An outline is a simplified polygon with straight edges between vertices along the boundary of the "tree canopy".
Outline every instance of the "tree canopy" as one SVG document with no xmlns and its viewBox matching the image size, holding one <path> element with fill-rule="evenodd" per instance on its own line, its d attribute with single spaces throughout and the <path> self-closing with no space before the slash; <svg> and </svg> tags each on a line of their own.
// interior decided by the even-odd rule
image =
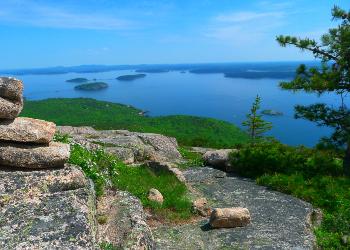
<svg viewBox="0 0 350 250">
<path fill-rule="evenodd" d="M 324 34 L 319 41 L 307 38 L 301 38 L 290 36 L 278 36 L 276 39 L 281 46 L 292 45 L 304 51 L 310 51 L 314 57 L 321 60 L 321 67 L 309 67 L 303 64 L 297 68 L 295 78 L 289 82 L 281 82 L 280 85 L 283 89 L 298 91 L 302 90 L 308 92 L 322 94 L 326 92 L 334 92 L 339 95 L 340 99 L 339 107 L 336 107 L 322 103 L 317 103 L 312 105 L 306 106 L 297 105 L 295 108 L 296 112 L 295 117 L 309 120 L 315 122 L 321 126 L 326 126 L 334 128 L 334 132 L 331 137 L 323 140 L 329 142 L 339 147 L 347 146 L 344 162 L 344 170 L 347 175 L 350 175 L 350 111 L 347 105 L 350 89 L 350 11 L 346 11 L 336 6 L 332 10 L 333 21 L 338 21 L 338 26 L 334 28 L 329 29 L 328 33 Z"/>
</svg>

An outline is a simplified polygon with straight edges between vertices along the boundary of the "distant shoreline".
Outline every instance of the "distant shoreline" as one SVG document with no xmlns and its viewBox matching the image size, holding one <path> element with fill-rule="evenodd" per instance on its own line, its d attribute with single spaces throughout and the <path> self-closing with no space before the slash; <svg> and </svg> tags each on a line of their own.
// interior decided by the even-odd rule
<svg viewBox="0 0 350 250">
<path fill-rule="evenodd" d="M 132 70 L 136 73 L 164 73 L 174 71 L 182 72 L 186 71 L 197 74 L 205 74 L 220 73 L 230 78 L 247 78 L 251 79 L 264 78 L 290 78 L 294 76 L 295 69 L 302 63 L 311 66 L 316 66 L 320 63 L 316 61 L 299 61 L 297 62 L 259 62 L 227 63 L 208 63 L 186 64 L 160 64 L 138 65 L 85 65 L 65 67 L 64 66 L 56 67 L 39 68 L 29 69 L 18 69 L 0 70 L 0 74 L 17 76 L 26 75 L 47 75 L 75 73 L 79 74 L 108 72 L 122 70 Z"/>
</svg>

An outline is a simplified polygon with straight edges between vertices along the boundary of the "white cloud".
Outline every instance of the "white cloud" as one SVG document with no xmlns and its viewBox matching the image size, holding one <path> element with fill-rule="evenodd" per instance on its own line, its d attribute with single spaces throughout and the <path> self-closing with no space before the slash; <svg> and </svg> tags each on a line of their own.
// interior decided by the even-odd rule
<svg viewBox="0 0 350 250">
<path fill-rule="evenodd" d="M 222 22 L 245 22 L 259 19 L 270 18 L 280 18 L 284 17 L 285 13 L 281 11 L 271 12 L 257 12 L 247 11 L 243 11 L 241 12 L 235 12 L 227 14 L 220 15 L 215 18 L 217 21 Z"/>
<path fill-rule="evenodd" d="M 206 37 L 229 44 L 236 47 L 253 46 L 260 43 L 263 40 L 269 39 L 269 37 L 275 37 L 271 33 L 276 29 L 284 25 L 284 17 L 287 15 L 282 11 L 271 12 L 261 11 L 239 11 L 237 12 L 232 12 L 228 14 L 220 14 L 213 18 L 205 33 Z"/>
<path fill-rule="evenodd" d="M 101 13 L 79 13 L 61 8 L 57 8 L 49 5 L 44 6 L 30 0 L 24 1 L 19 0 L 13 1 L 1 0 L 0 5 L 1 10 L 0 17 L 0 21 L 12 24 L 16 24 L 40 27 L 61 28 L 84 29 L 109 30 L 116 30 L 132 28 L 135 24 L 130 21 L 113 16 L 108 15 Z"/>
</svg>

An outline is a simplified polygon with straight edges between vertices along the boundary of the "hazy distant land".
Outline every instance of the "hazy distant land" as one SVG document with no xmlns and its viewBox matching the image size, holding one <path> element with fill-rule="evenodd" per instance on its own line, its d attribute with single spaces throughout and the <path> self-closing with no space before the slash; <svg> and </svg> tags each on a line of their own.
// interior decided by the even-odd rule
<svg viewBox="0 0 350 250">
<path fill-rule="evenodd" d="M 138 73 L 164 73 L 172 71 L 184 72 L 188 72 L 196 74 L 211 74 L 218 73 L 223 74 L 228 78 L 235 78 L 258 79 L 266 78 L 277 79 L 284 79 L 293 78 L 296 69 L 299 64 L 302 63 L 315 66 L 319 65 L 319 62 L 314 61 L 310 62 L 265 62 L 243 63 L 214 63 L 192 64 L 168 64 L 160 65 L 162 64 L 154 65 L 85 65 L 66 67 L 56 67 L 28 69 L 0 70 L 0 74 L 20 76 L 21 75 L 47 75 L 73 73 L 96 73 L 120 70 L 133 70 Z"/>
</svg>

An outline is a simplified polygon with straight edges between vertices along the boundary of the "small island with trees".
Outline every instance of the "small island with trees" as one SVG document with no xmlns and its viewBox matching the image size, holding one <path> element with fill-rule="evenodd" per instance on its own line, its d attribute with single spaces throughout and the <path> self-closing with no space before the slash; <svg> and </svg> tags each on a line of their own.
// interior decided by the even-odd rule
<svg viewBox="0 0 350 250">
<path fill-rule="evenodd" d="M 67 82 L 76 83 L 84 83 L 88 82 L 88 79 L 84 78 L 75 78 L 71 79 L 65 81 Z"/>
<path fill-rule="evenodd" d="M 146 77 L 146 74 L 134 74 L 132 75 L 123 75 L 116 78 L 117 80 L 122 81 L 131 81 L 142 78 Z"/>
<path fill-rule="evenodd" d="M 88 83 L 75 86 L 75 88 L 73 89 L 77 90 L 92 91 L 101 90 L 107 88 L 108 88 L 108 84 L 104 82 L 94 82 L 92 83 Z"/>
<path fill-rule="evenodd" d="M 283 113 L 279 111 L 268 109 L 264 110 L 260 112 L 264 115 L 273 116 L 283 116 Z"/>
</svg>

